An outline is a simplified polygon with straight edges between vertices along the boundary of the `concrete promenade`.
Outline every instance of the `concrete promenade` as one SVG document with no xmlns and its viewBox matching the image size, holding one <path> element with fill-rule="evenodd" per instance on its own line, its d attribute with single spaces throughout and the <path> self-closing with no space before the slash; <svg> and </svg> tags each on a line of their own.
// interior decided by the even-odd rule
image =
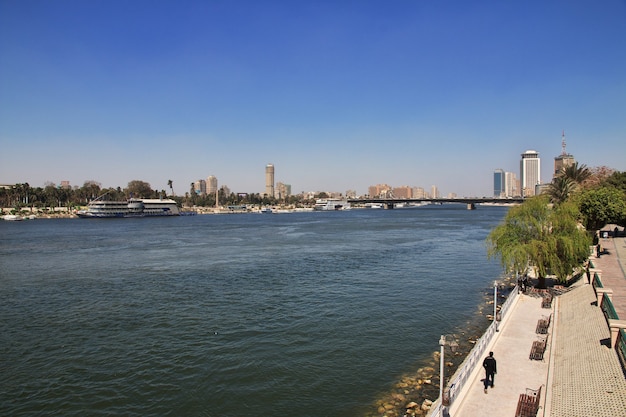
<svg viewBox="0 0 626 417">
<path fill-rule="evenodd" d="M 493 351 L 498 364 L 498 372 L 495 378 L 495 386 L 484 393 L 484 370 L 478 365 L 448 411 L 451 417 L 488 417 L 515 416 L 519 396 L 529 388 L 535 390 L 541 388 L 540 407 L 536 416 L 549 417 L 626 417 L 626 380 L 614 349 L 610 348 L 610 332 L 602 312 L 595 304 L 595 292 L 584 277 L 555 298 L 550 309 L 543 308 L 541 295 L 534 292 L 520 295 L 500 325 L 500 330 L 490 343 L 487 351 Z M 626 238 L 601 239 L 601 244 L 607 251 L 600 258 L 590 257 L 596 269 L 602 270 L 601 277 L 604 287 L 613 289 L 613 302 L 620 318 L 626 320 Z M 548 330 L 546 350 L 542 361 L 528 359 L 534 341 L 546 336 L 536 334 L 537 321 L 550 315 L 552 319 Z"/>
</svg>

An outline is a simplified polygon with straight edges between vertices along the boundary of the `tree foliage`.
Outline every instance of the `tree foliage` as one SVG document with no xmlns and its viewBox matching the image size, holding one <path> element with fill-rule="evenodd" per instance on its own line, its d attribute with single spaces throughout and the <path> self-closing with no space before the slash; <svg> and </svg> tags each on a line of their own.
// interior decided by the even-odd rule
<svg viewBox="0 0 626 417">
<path fill-rule="evenodd" d="M 615 172 L 606 179 L 603 184 L 607 186 L 613 187 L 621 191 L 626 195 L 626 171 L 624 172 Z"/>
<path fill-rule="evenodd" d="M 585 226 L 589 230 L 597 230 L 601 228 L 606 224 L 613 223 L 626 226 L 626 193 L 614 187 L 607 186 L 603 186 L 598 188 L 588 189 L 579 194 L 576 199 L 581 213 L 583 217 Z"/>
<path fill-rule="evenodd" d="M 504 268 L 509 272 L 523 273 L 529 268 L 533 268 L 539 279 L 539 287 L 545 287 L 545 277 L 549 274 L 555 274 L 559 282 L 565 282 L 574 269 L 584 260 L 588 253 L 589 237 L 579 226 L 577 220 L 579 214 L 575 205 L 569 201 L 556 206 L 550 207 L 546 196 L 537 196 L 527 200 L 521 205 L 510 209 L 502 224 L 493 229 L 487 239 L 489 256 L 499 258 Z"/>
<path fill-rule="evenodd" d="M 564 176 L 562 177 L 568 178 L 577 184 L 581 184 L 589 179 L 592 175 L 592 171 L 584 164 L 579 164 L 578 162 L 574 162 L 574 163 L 563 168 L 559 176 Z"/>
<path fill-rule="evenodd" d="M 140 198 L 148 198 L 155 197 L 157 193 L 151 189 L 151 187 L 149 183 L 139 180 L 134 180 L 129 182 L 126 191 L 129 197 Z"/>
<path fill-rule="evenodd" d="M 596 188 L 604 184 L 606 180 L 612 176 L 616 172 L 614 169 L 604 166 L 590 168 L 590 176 L 581 184 L 584 189 Z"/>
<path fill-rule="evenodd" d="M 550 197 L 550 201 L 555 204 L 559 204 L 564 202 L 568 200 L 570 196 L 576 189 L 576 183 L 568 177 L 564 175 L 560 175 L 555 177 L 548 187 L 547 191 L 547 195 Z"/>
</svg>

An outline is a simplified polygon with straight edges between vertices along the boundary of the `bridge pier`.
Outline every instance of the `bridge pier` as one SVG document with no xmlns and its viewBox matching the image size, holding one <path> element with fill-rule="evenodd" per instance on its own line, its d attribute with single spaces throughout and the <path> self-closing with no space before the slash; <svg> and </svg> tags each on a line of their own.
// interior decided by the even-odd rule
<svg viewBox="0 0 626 417">
<path fill-rule="evenodd" d="M 475 210 L 476 208 L 475 203 L 471 202 L 473 203 L 467 203 L 467 210 Z"/>
<path fill-rule="evenodd" d="M 394 203 L 392 202 L 388 202 L 390 203 L 385 203 L 384 205 L 384 209 L 394 209 Z"/>
</svg>

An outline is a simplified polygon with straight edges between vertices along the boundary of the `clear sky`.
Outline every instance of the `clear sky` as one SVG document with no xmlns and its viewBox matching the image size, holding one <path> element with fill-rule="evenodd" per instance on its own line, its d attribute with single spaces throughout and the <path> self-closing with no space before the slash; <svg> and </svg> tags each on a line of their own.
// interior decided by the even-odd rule
<svg viewBox="0 0 626 417">
<path fill-rule="evenodd" d="M 0 183 L 28 182 L 32 187 L 65 180 L 81 187 L 87 179 L 116 187 L 137 179 L 149 182 L 154 189 L 166 189 L 170 178 L 178 195 L 188 191 L 190 182 L 212 175 L 235 192 L 264 192 L 265 165 L 272 162 L 276 180 L 292 185 L 292 192 L 356 190 L 360 195 L 377 183 L 429 187 L 435 183 L 444 195 L 454 191 L 460 196 L 493 195 L 493 169 L 519 172 L 520 155 L 529 148 L 540 152 L 543 181 L 550 181 L 554 157 L 561 153 L 561 131 L 565 130 L 568 151 L 581 163 L 626 171 L 626 0 L 435 1 L 417 0 L 302 1 L 20 0 L 0 0 Z"/>
</svg>

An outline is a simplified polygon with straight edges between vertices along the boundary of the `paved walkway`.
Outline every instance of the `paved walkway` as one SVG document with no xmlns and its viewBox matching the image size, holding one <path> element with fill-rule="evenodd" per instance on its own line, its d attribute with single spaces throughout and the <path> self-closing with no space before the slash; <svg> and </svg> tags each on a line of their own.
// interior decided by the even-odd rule
<svg viewBox="0 0 626 417">
<path fill-rule="evenodd" d="M 560 296 L 557 302 L 558 315 L 553 333 L 554 347 L 551 354 L 551 364 L 548 379 L 548 393 L 545 415 L 569 417 L 580 416 L 626 416 L 626 381 L 614 349 L 610 348 L 610 332 L 603 314 L 595 304 L 596 299 L 594 289 L 589 285 L 584 285 Z"/>
<path fill-rule="evenodd" d="M 498 371 L 494 379 L 495 387 L 488 389 L 488 394 L 484 393 L 483 379 L 485 375 L 482 367 L 477 367 L 456 401 L 450 408 L 450 415 L 454 417 L 461 416 L 466 417 L 515 416 L 519 394 L 526 392 L 526 388 L 537 389 L 543 385 L 541 397 L 545 397 L 545 389 L 549 365 L 548 360 L 549 356 L 547 351 L 543 361 L 530 360 L 529 356 L 533 341 L 539 339 L 535 332 L 538 319 L 551 314 L 552 310 L 541 308 L 541 297 L 521 294 L 500 325 L 500 331 L 492 341 L 488 350 L 492 350 L 497 361 Z M 551 343 L 549 339 L 547 350 L 551 349 Z"/>
<path fill-rule="evenodd" d="M 601 310 L 594 304 L 595 294 L 592 287 L 581 279 L 565 293 L 555 298 L 551 309 L 541 309 L 541 298 L 537 295 L 520 295 L 501 323 L 499 332 L 489 346 L 498 362 L 498 373 L 495 379 L 495 387 L 485 394 L 483 384 L 484 372 L 481 367 L 477 367 L 449 411 L 451 417 L 488 417 L 515 416 L 519 395 L 526 392 L 526 388 L 537 389 L 542 386 L 541 403 L 537 416 L 548 417 L 584 417 L 589 416 L 626 417 L 626 380 L 614 350 L 609 348 L 610 333 Z M 599 258 L 592 257 L 595 267 L 602 270 L 601 278 L 605 287 L 614 289 L 613 300 L 620 317 L 626 320 L 626 277 L 624 273 L 626 260 L 626 238 L 617 238 L 601 242 L 608 252 Z M 529 355 L 533 341 L 541 337 L 535 333 L 538 319 L 553 313 L 552 323 L 549 330 L 548 344 L 543 361 L 530 360 Z"/>
<path fill-rule="evenodd" d="M 618 238 L 614 239 L 611 238 L 607 239 L 600 239 L 600 243 L 606 252 L 598 258 L 592 256 L 591 260 L 594 266 L 602 271 L 601 278 L 604 287 L 613 289 L 613 294 L 612 301 L 618 315 L 622 320 L 626 320 L 626 275 L 624 271 L 626 271 L 626 238 Z"/>
</svg>

